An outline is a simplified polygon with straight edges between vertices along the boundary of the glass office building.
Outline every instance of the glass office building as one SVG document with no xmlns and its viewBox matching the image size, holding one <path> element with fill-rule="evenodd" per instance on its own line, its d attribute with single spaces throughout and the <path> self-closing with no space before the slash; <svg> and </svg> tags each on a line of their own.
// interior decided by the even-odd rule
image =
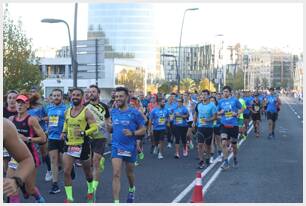
<svg viewBox="0 0 306 206">
<path fill-rule="evenodd" d="M 154 12 L 152 4 L 128 3 L 92 3 L 88 5 L 88 38 L 90 39 L 95 38 L 95 35 L 99 36 L 101 33 L 109 47 L 105 49 L 105 54 L 107 58 L 108 53 L 115 52 L 121 54 L 128 54 L 128 56 L 145 63 L 146 68 L 154 69 L 156 60 L 156 50 L 154 30 Z"/>
</svg>

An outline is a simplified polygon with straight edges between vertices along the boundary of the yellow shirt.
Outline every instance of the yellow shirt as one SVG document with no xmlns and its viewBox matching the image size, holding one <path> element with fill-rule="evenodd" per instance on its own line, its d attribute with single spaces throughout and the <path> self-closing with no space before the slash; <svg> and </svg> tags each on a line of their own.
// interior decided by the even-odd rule
<svg viewBox="0 0 306 206">
<path fill-rule="evenodd" d="M 67 137 L 68 141 L 66 143 L 67 145 L 72 146 L 79 145 L 83 144 L 84 140 L 84 137 L 80 135 L 77 131 L 78 128 L 80 132 L 81 131 L 85 131 L 87 125 L 86 116 L 86 108 L 83 108 L 81 112 L 75 117 L 72 117 L 71 114 L 71 108 L 69 108 L 65 114 L 65 119 L 64 128 L 67 128 Z"/>
</svg>

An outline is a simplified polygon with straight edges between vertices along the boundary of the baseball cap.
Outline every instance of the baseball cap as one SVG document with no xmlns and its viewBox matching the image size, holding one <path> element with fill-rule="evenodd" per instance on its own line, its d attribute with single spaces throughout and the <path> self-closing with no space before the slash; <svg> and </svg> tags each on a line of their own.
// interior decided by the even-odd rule
<svg viewBox="0 0 306 206">
<path fill-rule="evenodd" d="M 29 98 L 27 96 L 23 95 L 18 95 L 16 99 L 16 101 L 20 100 L 24 102 L 29 102 Z"/>
</svg>

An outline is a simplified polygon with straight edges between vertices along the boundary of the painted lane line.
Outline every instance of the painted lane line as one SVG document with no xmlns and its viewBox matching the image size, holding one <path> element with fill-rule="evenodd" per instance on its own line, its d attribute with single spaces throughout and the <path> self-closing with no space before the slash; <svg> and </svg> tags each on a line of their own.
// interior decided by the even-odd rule
<svg viewBox="0 0 306 206">
<path fill-rule="evenodd" d="M 179 203 L 194 187 L 196 179 L 194 179 L 177 197 L 171 202 L 173 203 Z M 219 155 L 218 157 L 214 159 L 214 162 L 207 167 L 201 174 L 201 178 L 204 178 L 208 173 L 217 163 L 221 156 Z M 247 133 L 249 134 L 249 133 L 253 127 L 252 123 L 253 123 L 252 119 L 249 123 L 249 126 L 251 126 L 248 131 Z M 238 143 L 239 145 L 239 147 L 245 140 L 243 139 Z"/>
<path fill-rule="evenodd" d="M 297 116 L 300 120 L 301 117 L 298 115 Z"/>
<path fill-rule="evenodd" d="M 196 181 L 196 179 L 194 180 L 173 200 L 172 203 L 178 203 L 193 189 Z M 206 175 L 207 175 L 210 170 L 216 165 L 218 161 L 221 157 L 220 155 L 219 155 L 210 166 L 205 169 L 201 174 L 201 178 L 202 178 Z"/>
<path fill-rule="evenodd" d="M 220 174 L 222 170 L 221 168 L 222 164 L 209 180 L 205 185 L 202 190 L 203 195 L 207 192 L 209 188 L 212 184 L 217 178 Z M 233 155 L 233 153 L 231 153 L 228 158 L 228 162 L 229 161 L 232 159 Z M 248 133 L 248 135 L 253 128 L 253 124 L 249 129 L 247 133 Z M 239 142 L 239 146 L 243 143 L 244 139 Z"/>
</svg>

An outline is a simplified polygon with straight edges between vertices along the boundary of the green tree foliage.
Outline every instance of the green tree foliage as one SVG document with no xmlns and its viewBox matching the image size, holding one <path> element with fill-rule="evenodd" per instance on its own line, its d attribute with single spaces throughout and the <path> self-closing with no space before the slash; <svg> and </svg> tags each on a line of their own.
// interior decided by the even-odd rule
<svg viewBox="0 0 306 206">
<path fill-rule="evenodd" d="M 28 39 L 22 29 L 22 24 L 20 20 L 17 24 L 10 18 L 7 8 L 4 12 L 3 39 L 4 48 L 3 55 L 3 61 L 4 69 L 3 73 L 4 77 L 3 81 L 4 93 L 11 89 L 24 90 L 29 90 L 33 86 L 39 86 L 42 78 L 39 70 L 38 61 L 35 57 L 31 45 L 31 39 Z"/>
<path fill-rule="evenodd" d="M 264 88 L 268 88 L 269 84 L 268 86 L 268 82 L 267 78 L 263 78 L 262 81 L 262 87 Z"/>
<path fill-rule="evenodd" d="M 199 86 L 198 87 L 200 91 L 207 89 L 212 92 L 215 92 L 216 90 L 216 89 L 213 82 L 212 82 L 207 78 L 204 79 L 199 82 Z"/>
<path fill-rule="evenodd" d="M 137 68 L 135 69 L 124 69 L 119 72 L 116 83 L 124 86 L 132 90 L 144 90 L 144 70 L 142 69 Z"/>
<path fill-rule="evenodd" d="M 239 68 L 234 76 L 232 73 L 227 73 L 226 84 L 226 85 L 231 86 L 233 90 L 238 90 L 243 89 L 244 85 L 243 86 L 244 82 L 243 78 L 244 76 L 242 75 L 244 75 L 243 71 L 240 69 Z"/>
<path fill-rule="evenodd" d="M 187 91 L 189 92 L 194 91 L 195 87 L 196 89 L 196 85 L 195 81 L 189 78 L 185 78 L 187 79 L 183 79 L 180 83 L 180 90 L 183 91 Z"/>
</svg>

